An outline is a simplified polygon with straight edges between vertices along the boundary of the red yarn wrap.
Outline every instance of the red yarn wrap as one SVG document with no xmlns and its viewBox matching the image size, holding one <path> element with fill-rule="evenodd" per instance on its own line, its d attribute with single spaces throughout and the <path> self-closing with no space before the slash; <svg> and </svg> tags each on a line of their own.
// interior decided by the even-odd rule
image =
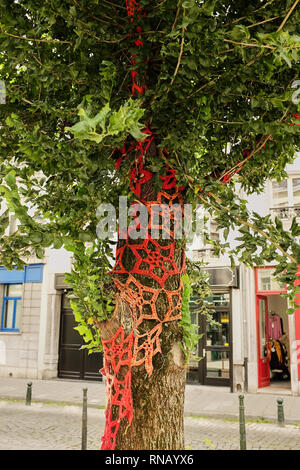
<svg viewBox="0 0 300 470">
<path fill-rule="evenodd" d="M 127 337 L 122 324 L 111 340 L 103 341 L 105 360 L 104 367 L 101 372 L 106 376 L 107 386 L 107 402 L 105 431 L 102 441 L 102 450 L 111 450 L 115 448 L 116 437 L 121 420 L 126 417 L 130 426 L 133 416 L 133 406 L 131 392 L 131 367 L 144 365 L 147 374 L 151 376 L 153 369 L 153 358 L 157 353 L 161 353 L 160 335 L 162 331 L 163 323 L 181 319 L 181 311 L 183 284 L 180 279 L 177 289 L 171 290 L 166 287 L 166 281 L 172 274 L 179 277 L 185 270 L 184 250 L 180 262 L 176 259 L 175 244 L 175 234 L 183 217 L 183 203 L 181 194 L 176 182 L 175 172 L 169 169 L 165 177 L 161 177 L 162 181 L 162 188 L 155 197 L 155 201 L 143 199 L 144 189 L 143 185 L 152 179 L 153 175 L 150 171 L 144 169 L 142 160 L 148 144 L 144 142 L 137 142 L 137 148 L 142 151 L 140 155 L 137 167 L 132 169 L 130 175 L 130 185 L 131 189 L 145 206 L 149 214 L 154 210 L 158 204 L 164 204 L 166 209 L 161 212 L 160 224 L 152 225 L 150 216 L 147 227 L 142 227 L 138 217 L 135 225 L 128 228 L 126 239 L 119 243 L 117 248 L 115 265 L 111 273 L 121 301 L 127 304 L 131 310 L 132 329 Z M 137 243 L 130 237 L 130 231 L 137 228 L 147 230 L 148 236 Z M 155 228 L 160 233 L 167 230 L 169 240 L 161 245 L 159 240 L 151 237 L 151 229 Z M 163 316 L 157 312 L 158 297 L 163 293 L 166 304 Z M 157 287 L 147 287 L 138 280 L 139 275 L 152 279 Z M 129 249 L 135 264 L 128 269 L 124 260 L 124 255 Z M 153 327 L 145 332 L 143 325 L 144 320 L 153 320 Z M 118 375 L 120 371 L 126 365 L 126 374 L 125 379 L 120 379 Z M 171 217 L 171 224 L 167 225 L 165 221 Z M 121 280 L 120 275 L 125 276 L 126 280 Z"/>
<path fill-rule="evenodd" d="M 120 424 L 121 419 L 126 417 L 130 425 L 133 417 L 133 410 L 131 392 L 131 362 L 132 352 L 133 332 L 125 340 L 123 327 L 121 326 L 112 338 L 103 342 L 104 354 L 104 367 L 100 372 L 106 376 L 106 393 L 108 402 L 108 406 L 106 412 L 106 418 L 104 435 L 102 438 L 102 450 L 110 450 L 115 449 L 116 437 Z M 122 367 L 122 376 L 126 375 L 121 381 L 118 377 L 119 372 Z M 128 369 L 124 375 L 124 368 Z"/>
<path fill-rule="evenodd" d="M 153 189 L 153 173 L 144 167 L 146 156 L 155 137 L 145 122 L 145 139 L 129 146 L 125 144 L 120 150 L 122 156 L 114 163 L 118 170 L 131 151 L 135 154 L 135 165 L 131 168 L 129 176 L 131 190 L 146 208 L 150 216 L 147 227 L 142 227 L 139 218 L 134 219 L 135 225 L 130 225 L 125 238 L 117 247 L 115 265 L 111 273 L 121 301 L 130 307 L 132 326 L 131 331 L 127 334 L 122 324 L 112 338 L 103 341 L 104 355 L 104 368 L 100 371 L 106 378 L 106 391 L 107 399 L 105 428 L 101 450 L 114 450 L 121 420 L 126 418 L 130 426 L 133 418 L 133 405 L 131 391 L 131 367 L 144 365 L 147 374 L 151 376 L 153 369 L 153 358 L 157 353 L 161 353 L 160 335 L 162 331 L 163 323 L 181 319 L 181 306 L 183 286 L 180 276 L 185 270 L 184 252 L 182 249 L 181 260 L 176 259 L 175 242 L 175 233 L 181 223 L 183 215 L 182 187 L 177 187 L 175 171 L 167 167 L 165 176 L 161 176 L 161 189 L 156 195 Z M 145 14 L 136 0 L 126 0 L 127 11 L 132 23 L 134 17 L 141 19 Z M 132 95 L 142 94 L 147 87 L 140 83 L 137 70 L 132 70 Z M 159 232 L 166 231 L 169 241 L 162 244 L 149 234 L 154 227 Z M 135 243 L 130 236 L 131 230 L 138 229 L 147 231 L 147 237 Z M 163 208 L 158 224 L 153 227 L 151 215 L 161 203 Z M 167 289 L 166 280 L 172 275 L 178 276 L 178 287 L 173 290 Z M 157 312 L 157 303 L 160 295 L 164 296 L 166 305 L 163 316 Z M 135 264 L 128 269 L 124 260 L 124 253 L 130 250 Z M 138 275 L 147 276 L 156 287 L 147 287 L 138 280 Z M 145 328 L 144 320 L 150 320 L 154 323 L 151 329 Z M 143 43 L 139 37 L 134 43 L 137 49 L 143 47 Z M 137 66 L 136 55 L 131 54 L 131 63 Z M 141 26 L 137 26 L 136 33 L 142 32 Z M 163 154 L 168 157 L 166 149 Z"/>
<path fill-rule="evenodd" d="M 177 187 L 175 171 L 168 167 L 166 175 L 160 177 L 162 181 L 162 188 L 155 196 L 148 187 L 148 192 L 144 189 L 153 177 L 153 173 L 145 168 L 145 158 L 155 137 L 146 122 L 144 132 L 148 137 L 129 146 L 125 143 L 120 150 L 121 156 L 114 164 L 118 170 L 130 152 L 134 152 L 135 164 L 130 171 L 130 188 L 141 203 L 145 205 L 150 215 L 157 204 L 164 204 L 170 211 L 161 214 L 161 223 L 155 227 L 151 226 L 151 217 L 147 227 L 142 227 L 138 218 L 135 226 L 128 229 L 125 239 L 117 248 L 115 265 L 111 273 L 121 301 L 127 304 L 131 310 L 132 329 L 127 335 L 122 324 L 110 340 L 103 340 L 104 356 L 104 368 L 100 371 L 106 378 L 106 391 L 107 399 L 105 428 L 101 450 L 114 450 L 121 420 L 127 419 L 129 426 L 133 419 L 133 404 L 131 392 L 131 367 L 144 365 L 146 372 L 150 376 L 153 370 L 153 358 L 157 353 L 161 353 L 160 336 L 164 323 L 181 319 L 181 309 L 183 285 L 181 279 L 176 290 L 169 290 L 166 286 L 166 280 L 171 276 L 181 276 L 185 269 L 184 250 L 179 266 L 175 254 L 175 232 L 181 222 L 183 214 L 182 187 Z M 160 244 L 159 240 L 152 238 L 150 232 L 153 227 L 160 231 L 165 230 L 165 219 L 171 215 L 173 224 L 169 231 L 169 244 Z M 137 0 L 126 0 L 127 13 L 131 22 L 140 20 L 146 16 Z M 131 72 L 132 83 L 131 90 L 132 96 L 141 95 L 147 88 L 134 68 Z M 251 157 L 252 152 L 248 149 L 243 152 L 243 164 L 237 163 L 237 167 L 226 172 L 220 180 L 225 184 L 230 181 L 232 177 L 242 169 L 245 161 Z M 147 231 L 148 235 L 141 243 L 134 243 L 130 235 L 130 231 L 137 228 Z M 162 293 L 167 302 L 163 318 L 158 312 L 156 306 L 158 298 Z M 125 267 L 124 252 L 132 251 L 132 259 L 136 260 L 129 270 Z M 147 287 L 138 280 L 139 275 L 151 278 L 157 287 Z M 153 327 L 145 332 L 142 323 L 147 320 L 153 321 Z M 134 43 L 138 51 L 144 45 L 140 36 Z M 138 65 L 136 54 L 131 54 L 131 65 Z M 135 30 L 137 35 L 143 31 L 139 24 Z M 285 122 L 285 124 L 299 126 L 299 124 Z M 297 112 L 293 117 L 300 120 Z M 167 159 L 167 151 L 163 150 Z"/>
</svg>

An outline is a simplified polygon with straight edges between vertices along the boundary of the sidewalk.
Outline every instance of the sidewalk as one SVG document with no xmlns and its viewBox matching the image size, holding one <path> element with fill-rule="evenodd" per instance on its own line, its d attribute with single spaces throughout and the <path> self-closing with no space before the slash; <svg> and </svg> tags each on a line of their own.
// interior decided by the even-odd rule
<svg viewBox="0 0 300 470">
<path fill-rule="evenodd" d="M 0 378 L 0 399 L 13 399 L 25 402 L 27 386 L 27 382 L 32 382 L 32 402 L 57 403 L 82 406 L 83 388 L 87 388 L 88 407 L 105 408 L 105 383 L 99 382 L 56 379 L 47 380 L 6 378 Z M 231 393 L 229 388 L 187 384 L 186 388 L 185 403 L 185 416 L 206 416 L 218 418 L 239 418 L 239 393 Z M 244 392 L 245 416 L 249 419 L 256 419 L 261 418 L 272 421 L 277 421 L 277 398 L 283 398 L 285 421 L 289 423 L 300 423 L 300 397 L 287 395 L 283 389 L 282 394 L 262 393 L 251 394 Z"/>
</svg>

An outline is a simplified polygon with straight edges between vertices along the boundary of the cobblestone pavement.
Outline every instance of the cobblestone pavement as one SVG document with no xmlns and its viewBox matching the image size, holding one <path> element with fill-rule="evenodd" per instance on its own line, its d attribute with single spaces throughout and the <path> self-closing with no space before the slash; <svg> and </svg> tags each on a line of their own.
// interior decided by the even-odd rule
<svg viewBox="0 0 300 470">
<path fill-rule="evenodd" d="M 81 450 L 81 434 L 82 410 L 80 406 L 67 406 L 51 404 L 33 403 L 29 406 L 16 402 L 0 401 L 0 450 Z M 233 420 L 195 417 L 185 417 L 185 441 L 187 448 L 194 450 L 239 450 L 239 423 Z M 300 426 L 290 424 L 283 427 L 271 423 L 250 422 L 246 424 L 247 450 L 300 450 Z M 100 446 L 100 440 L 104 427 L 104 409 L 88 408 L 87 450 L 97 450 Z"/>
</svg>

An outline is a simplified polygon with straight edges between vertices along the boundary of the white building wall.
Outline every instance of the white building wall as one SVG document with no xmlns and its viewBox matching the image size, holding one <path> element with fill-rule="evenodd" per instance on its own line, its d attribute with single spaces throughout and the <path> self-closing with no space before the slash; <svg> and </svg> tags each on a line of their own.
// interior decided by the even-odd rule
<svg viewBox="0 0 300 470">
<path fill-rule="evenodd" d="M 62 292 L 55 289 L 55 273 L 66 273 L 71 271 L 71 257 L 70 253 L 63 249 L 57 250 L 46 250 L 45 274 L 42 289 L 40 327 L 39 332 L 38 365 L 38 376 L 42 379 L 47 379 L 57 377 L 57 372 L 59 348 L 60 317 L 61 307 L 61 296 Z"/>
<path fill-rule="evenodd" d="M 42 287 L 42 283 L 29 283 L 27 282 L 22 285 L 23 290 L 22 293 L 21 316 L 20 331 L 0 331 L 0 376 L 9 377 L 7 376 L 18 377 L 28 377 L 37 378 L 39 338 L 40 320 Z M 0 284 L 0 298 L 1 312 L 2 314 L 3 294 L 2 284 Z M 29 264 L 38 263 L 42 261 L 32 257 Z"/>
<path fill-rule="evenodd" d="M 61 298 L 61 292 L 55 290 L 55 273 L 71 272 L 71 254 L 63 249 L 58 250 L 46 249 L 43 260 L 32 257 L 27 260 L 29 265 L 35 263 L 44 264 L 43 271 L 43 283 L 24 283 L 23 288 L 21 310 L 21 319 L 20 332 L 10 332 L 0 331 L 0 377 L 37 378 L 48 378 L 57 377 Z M 3 289 L 0 289 L 0 306 L 3 302 Z"/>
<path fill-rule="evenodd" d="M 232 342 L 232 352 L 233 374 L 233 391 L 243 391 L 244 389 L 245 376 L 244 371 L 244 336 L 243 313 L 243 306 L 242 297 L 240 294 L 240 289 L 232 289 L 231 302 L 232 300 L 232 338 L 234 339 Z"/>
<path fill-rule="evenodd" d="M 232 325 L 233 347 L 233 390 L 236 390 L 243 377 L 247 379 L 248 385 L 248 391 L 254 393 L 258 391 L 257 337 L 254 270 L 240 266 L 240 287 L 238 290 L 232 289 Z M 266 182 L 263 193 L 248 196 L 248 202 L 247 206 L 250 211 L 254 211 L 263 216 L 268 214 L 272 205 L 271 182 Z M 291 392 L 295 395 L 300 395 L 300 384 L 298 376 L 294 317 L 292 314 L 287 320 L 289 324 L 290 345 L 291 355 Z M 289 175 L 300 174 L 300 153 L 292 165 L 287 165 L 286 170 Z M 208 267 L 229 265 L 228 257 L 222 256 L 217 260 L 209 260 Z M 233 248 L 239 243 L 235 241 L 236 232 L 231 231 L 228 237 L 228 241 Z M 247 377 L 241 365 L 245 357 L 248 360 Z M 284 228 L 289 229 L 286 223 Z M 246 197 L 241 194 L 241 197 Z"/>
</svg>

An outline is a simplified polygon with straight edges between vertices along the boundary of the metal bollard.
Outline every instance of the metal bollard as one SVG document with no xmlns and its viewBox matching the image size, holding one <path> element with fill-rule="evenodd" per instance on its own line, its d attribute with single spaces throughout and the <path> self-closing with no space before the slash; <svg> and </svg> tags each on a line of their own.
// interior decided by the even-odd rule
<svg viewBox="0 0 300 470">
<path fill-rule="evenodd" d="M 239 398 L 239 420 L 240 440 L 240 450 L 246 450 L 246 428 L 245 423 L 244 404 L 244 395 L 240 395 Z"/>
<path fill-rule="evenodd" d="M 26 405 L 31 405 L 32 388 L 32 382 L 28 382 L 30 383 L 27 383 L 26 401 Z"/>
<path fill-rule="evenodd" d="M 277 398 L 277 407 L 278 425 L 280 426 L 284 426 L 284 414 L 283 403 L 283 399 L 281 398 Z"/>
<path fill-rule="evenodd" d="M 84 388 L 83 391 L 83 400 L 82 419 L 82 439 L 81 450 L 87 450 L 87 388 Z"/>
</svg>

